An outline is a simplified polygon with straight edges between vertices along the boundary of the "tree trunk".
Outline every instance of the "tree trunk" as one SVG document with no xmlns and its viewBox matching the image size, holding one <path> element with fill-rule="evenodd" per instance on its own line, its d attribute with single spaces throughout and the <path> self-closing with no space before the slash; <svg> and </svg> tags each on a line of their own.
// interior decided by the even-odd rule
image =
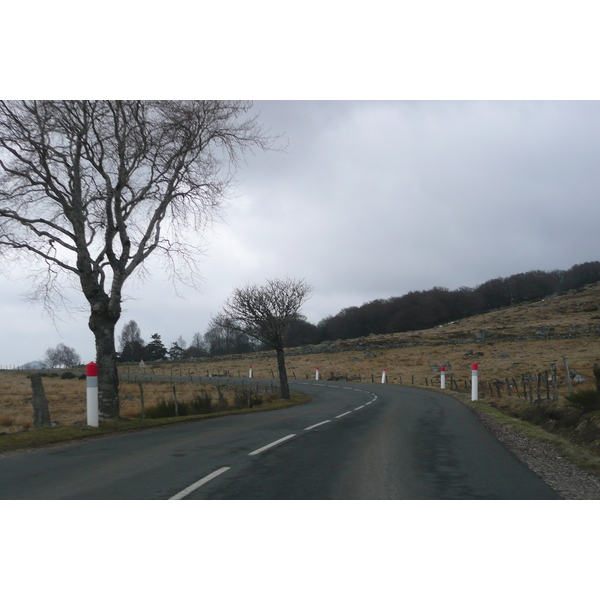
<svg viewBox="0 0 600 600">
<path fill-rule="evenodd" d="M 99 418 L 104 419 L 119 418 L 119 385 L 115 344 L 115 327 L 118 319 L 108 316 L 108 310 L 98 310 L 97 305 L 93 307 L 89 322 L 89 326 L 95 337 L 96 355 L 96 360 L 98 367 L 98 390 Z"/>
<path fill-rule="evenodd" d="M 276 348 L 277 359 L 279 374 L 281 393 L 281 398 L 286 399 L 290 399 L 290 393 L 289 389 L 287 373 L 285 363 L 284 351 L 283 348 Z"/>
</svg>

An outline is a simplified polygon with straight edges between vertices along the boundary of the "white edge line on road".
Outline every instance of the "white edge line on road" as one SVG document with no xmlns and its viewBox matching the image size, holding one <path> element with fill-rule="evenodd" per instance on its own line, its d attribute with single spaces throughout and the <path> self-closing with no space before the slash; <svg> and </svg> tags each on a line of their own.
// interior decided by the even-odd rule
<svg viewBox="0 0 600 600">
<path fill-rule="evenodd" d="M 170 500 L 179 500 L 185 497 L 209 481 L 213 479 L 226 471 L 230 469 L 230 467 L 222 467 L 205 477 L 201 479 L 195 483 L 189 486 L 177 494 L 168 499 Z"/>
<path fill-rule="evenodd" d="M 305 427 L 305 431 L 310 430 L 321 425 L 325 424 L 330 422 L 330 420 L 326 420 L 326 421 L 321 422 L 310 426 L 306 428 Z"/>
<path fill-rule="evenodd" d="M 296 434 L 291 434 L 289 435 L 284 437 L 254 451 L 249 453 L 248 455 L 251 456 L 256 455 L 270 448 L 296 436 Z"/>
<path fill-rule="evenodd" d="M 349 412 L 346 412 L 335 417 L 335 418 L 339 418 L 349 414 L 351 414 L 352 411 L 347 411 Z"/>
<path fill-rule="evenodd" d="M 363 405 L 358 407 L 354 409 L 353 410 L 355 411 L 361 409 L 365 407 L 365 405 Z"/>
</svg>

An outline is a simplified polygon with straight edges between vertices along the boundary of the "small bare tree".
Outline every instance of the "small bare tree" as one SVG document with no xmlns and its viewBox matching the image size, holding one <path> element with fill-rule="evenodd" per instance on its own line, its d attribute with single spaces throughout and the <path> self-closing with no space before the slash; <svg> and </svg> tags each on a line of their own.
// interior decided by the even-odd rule
<svg viewBox="0 0 600 600">
<path fill-rule="evenodd" d="M 0 250 L 26 259 L 29 272 L 35 274 L 33 297 L 43 300 L 50 312 L 65 302 L 64 285 L 69 283 L 84 295 L 89 312 L 89 326 L 95 338 L 99 378 L 99 409 L 101 418 L 119 417 L 118 382 L 114 329 L 121 315 L 123 286 L 133 273 L 145 273 L 144 262 L 152 255 L 163 255 L 175 278 L 187 273 L 186 281 L 193 284 L 196 279 L 194 255 L 198 252 L 198 234 L 220 207 L 238 158 L 248 149 L 267 148 L 273 138 L 266 137 L 254 118 L 244 117 L 252 104 L 234 101 L 0 101 Z M 32 272 L 35 260 L 40 268 Z"/>
<path fill-rule="evenodd" d="M 303 303 L 310 298 L 312 287 L 303 280 L 297 281 L 287 278 L 283 280 L 278 279 L 268 280 L 265 286 L 247 285 L 242 288 L 236 288 L 225 303 L 222 313 L 213 318 L 212 324 L 227 330 L 243 333 L 271 347 L 276 351 L 282 398 L 289 399 L 290 395 L 284 355 L 284 336 L 289 326 L 299 315 L 299 310 Z"/>
<path fill-rule="evenodd" d="M 56 348 L 47 348 L 44 358 L 44 363 L 51 368 L 64 366 L 66 368 L 71 368 L 81 364 L 81 359 L 78 353 L 74 349 L 63 344 L 59 343 Z"/>
</svg>

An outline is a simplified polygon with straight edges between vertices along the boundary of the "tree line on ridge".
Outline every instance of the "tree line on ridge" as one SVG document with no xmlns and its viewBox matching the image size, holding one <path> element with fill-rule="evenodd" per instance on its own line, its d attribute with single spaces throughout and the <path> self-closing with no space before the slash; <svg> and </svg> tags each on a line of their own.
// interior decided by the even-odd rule
<svg viewBox="0 0 600 600">
<path fill-rule="evenodd" d="M 453 291 L 441 286 L 422 291 L 412 291 L 401 296 L 374 300 L 361 305 L 344 308 L 335 315 L 324 318 L 316 326 L 301 316 L 292 322 L 285 337 L 285 348 L 316 344 L 327 340 L 350 339 L 376 334 L 398 333 L 425 329 L 492 310 L 538 300 L 553 294 L 567 291 L 600 281 L 600 262 L 595 261 L 575 265 L 569 269 L 548 271 L 536 270 L 510 276 L 491 279 L 473 288 L 461 287 Z M 160 359 L 181 360 L 200 357 L 244 353 L 268 349 L 247 336 L 230 332 L 214 324 L 209 325 L 204 334 L 194 333 L 189 346 L 181 337 L 167 349 L 162 342 L 159 334 L 154 334 L 146 345 L 134 320 L 124 326 L 120 340 L 121 344 L 120 361 L 156 360 Z"/>
</svg>

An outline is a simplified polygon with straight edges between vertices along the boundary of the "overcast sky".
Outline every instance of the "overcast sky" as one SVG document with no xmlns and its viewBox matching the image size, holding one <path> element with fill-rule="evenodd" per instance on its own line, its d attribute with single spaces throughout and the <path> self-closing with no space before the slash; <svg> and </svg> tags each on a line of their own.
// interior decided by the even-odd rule
<svg viewBox="0 0 600 600">
<path fill-rule="evenodd" d="M 117 333 L 130 318 L 137 322 L 146 341 L 157 332 L 167 347 L 181 335 L 189 343 L 195 331 L 203 333 L 233 287 L 277 277 L 305 278 L 315 289 L 303 312 L 313 323 L 348 306 L 437 286 L 473 286 L 491 278 L 531 270 L 567 269 L 576 263 L 600 259 L 598 250 L 600 171 L 600 103 L 591 101 L 260 101 L 253 104 L 264 127 L 279 135 L 285 150 L 248 155 L 237 174 L 238 183 L 223 219 L 204 235 L 207 251 L 201 269 L 204 279 L 199 291 L 180 287 L 179 297 L 159 265 L 151 265 L 151 281 L 130 283 Z M 20 364 L 42 358 L 46 349 L 62 342 L 75 348 L 86 363 L 94 358 L 94 348 L 85 313 L 57 314 L 62 321 L 52 322 L 39 305 L 27 305 L 20 296 L 28 290 L 25 282 L 3 280 L 0 295 L 1 327 L 0 365 Z"/>
</svg>

